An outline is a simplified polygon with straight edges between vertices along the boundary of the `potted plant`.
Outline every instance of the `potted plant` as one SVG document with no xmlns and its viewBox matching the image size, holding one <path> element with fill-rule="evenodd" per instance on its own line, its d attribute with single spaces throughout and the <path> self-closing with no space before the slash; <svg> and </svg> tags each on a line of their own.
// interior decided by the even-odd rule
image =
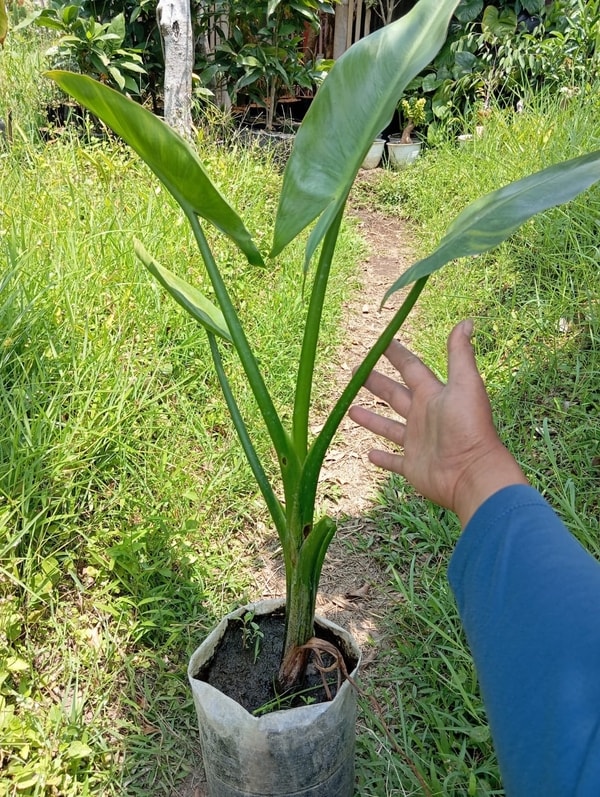
<svg viewBox="0 0 600 797">
<path fill-rule="evenodd" d="M 361 168 L 369 170 L 377 167 L 381 160 L 385 146 L 385 139 L 378 135 L 373 141 L 361 165 Z"/>
<path fill-rule="evenodd" d="M 322 307 L 344 209 L 353 181 L 375 136 L 388 125 L 405 86 L 431 59 L 443 43 L 450 18 L 459 0 L 420 0 L 408 15 L 357 43 L 338 60 L 317 95 L 300 128 L 284 175 L 270 255 L 275 257 L 314 220 L 299 273 L 307 301 L 305 328 L 298 365 L 294 403 L 289 425 L 271 399 L 260 365 L 248 340 L 230 292 L 203 232 L 206 221 L 231 239 L 251 264 L 264 267 L 265 261 L 239 215 L 217 189 L 191 146 L 158 118 L 115 91 L 87 77 L 66 72 L 49 73 L 55 81 L 130 144 L 176 199 L 188 220 L 216 296 L 216 304 L 157 261 L 136 242 L 136 251 L 147 269 L 206 330 L 217 375 L 245 453 L 280 539 L 286 574 L 285 629 L 278 673 L 268 673 L 268 679 L 277 681 L 279 694 L 287 695 L 302 684 L 309 660 L 334 675 L 333 700 L 255 717 L 197 677 L 206 678 L 229 632 L 240 639 L 236 649 L 241 657 L 254 657 L 255 644 L 243 644 L 244 621 L 257 624 L 265 648 L 269 634 L 258 618 L 269 617 L 270 607 L 245 607 L 208 636 L 208 652 L 193 654 L 188 672 L 201 722 L 201 737 L 210 796 L 249 794 L 309 794 L 313 797 L 349 797 L 353 792 L 352 748 L 354 732 L 353 691 L 345 673 L 355 665 L 347 638 L 315 624 L 315 602 L 322 564 L 336 525 L 330 517 L 315 518 L 315 499 L 320 469 L 335 431 L 368 374 L 396 334 L 426 284 L 429 275 L 453 259 L 486 251 L 501 242 L 534 213 L 568 200 L 600 178 L 600 151 L 550 168 L 484 196 L 460 214 L 433 253 L 413 266 L 388 289 L 386 296 L 414 282 L 403 303 L 357 369 L 314 440 L 309 438 L 311 394 Z M 278 466 L 279 486 L 273 484 L 252 442 L 252 435 L 240 413 L 221 358 L 222 347 L 235 348 L 271 439 Z"/>
<path fill-rule="evenodd" d="M 141 78 L 146 75 L 139 50 L 124 46 L 127 33 L 124 13 L 120 13 L 106 23 L 100 23 L 91 15 L 78 5 L 70 5 L 39 7 L 19 26 L 23 27 L 33 24 L 39 27 L 57 31 L 62 35 L 46 54 L 55 68 L 72 68 L 84 74 L 92 75 L 124 92 L 137 95 L 141 93 Z"/>
<path fill-rule="evenodd" d="M 425 98 L 414 97 L 410 99 L 402 99 L 396 107 L 403 125 L 402 132 L 397 136 L 391 136 L 387 144 L 388 153 L 390 164 L 396 168 L 402 168 L 413 162 L 419 155 L 422 143 L 412 136 L 413 131 L 425 122 Z"/>
</svg>

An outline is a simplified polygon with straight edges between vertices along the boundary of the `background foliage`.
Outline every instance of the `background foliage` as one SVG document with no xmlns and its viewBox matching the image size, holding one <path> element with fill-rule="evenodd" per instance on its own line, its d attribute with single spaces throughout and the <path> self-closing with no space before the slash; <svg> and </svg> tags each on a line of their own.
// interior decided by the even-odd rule
<svg viewBox="0 0 600 797">
<path fill-rule="evenodd" d="M 426 126 L 422 132 L 432 145 L 441 142 L 445 136 L 470 131 L 494 103 L 515 108 L 542 87 L 568 96 L 594 81 L 598 72 L 600 29 L 600 3 L 596 0 L 462 0 L 451 23 L 448 41 L 431 65 L 407 88 L 408 98 L 426 98 Z M 206 100 L 216 91 L 219 102 L 226 94 L 233 103 L 254 103 L 267 108 L 270 125 L 277 100 L 284 92 L 313 94 L 325 74 L 309 44 L 324 15 L 333 13 L 334 5 L 324 0 L 299 0 L 293 3 L 267 3 L 262 0 L 220 0 L 210 4 L 198 3 L 192 9 L 195 50 L 195 75 L 196 115 L 206 113 Z M 51 0 L 47 9 L 34 12 L 27 21 L 56 30 L 59 35 L 48 52 L 48 65 L 88 73 L 145 100 L 149 98 L 156 113 L 161 111 L 164 64 L 154 5 L 147 0 Z M 414 1 L 395 3 L 395 16 L 408 12 Z"/>
<path fill-rule="evenodd" d="M 597 1 L 567 0 L 516 2 L 500 2 L 485 5 L 481 0 L 463 0 L 457 9 L 446 45 L 430 66 L 413 83 L 407 92 L 427 97 L 428 137 L 431 143 L 436 143 L 449 133 L 467 132 L 482 122 L 492 105 L 518 108 L 540 89 L 569 96 L 594 82 L 598 75 L 598 45 L 600 33 L 600 5 Z"/>
</svg>

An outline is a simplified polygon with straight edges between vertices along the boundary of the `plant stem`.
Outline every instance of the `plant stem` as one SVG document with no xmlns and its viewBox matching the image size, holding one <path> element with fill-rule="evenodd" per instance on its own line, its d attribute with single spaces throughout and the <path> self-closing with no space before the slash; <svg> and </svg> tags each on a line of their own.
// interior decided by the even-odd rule
<svg viewBox="0 0 600 797">
<path fill-rule="evenodd" d="M 264 499 L 279 536 L 286 561 L 289 554 L 287 549 L 286 520 L 281 504 L 275 495 L 254 448 L 225 372 L 217 342 L 214 334 L 207 331 L 210 346 L 216 373 L 225 399 L 244 452 Z"/>
<path fill-rule="evenodd" d="M 343 213 L 343 207 L 334 220 L 325 237 L 316 269 L 306 321 L 296 383 L 296 389 L 293 416 L 292 438 L 297 455 L 302 461 L 308 448 L 308 431 L 310 404 L 317 347 L 324 301 L 331 266 Z"/>
<path fill-rule="evenodd" d="M 278 685 L 284 691 L 289 690 L 304 676 L 308 652 L 300 650 L 314 634 L 314 617 L 318 587 L 323 563 L 327 549 L 335 533 L 337 527 L 335 521 L 326 516 L 318 521 L 304 540 L 295 564 L 287 581 L 286 612 L 286 624 L 283 656 L 278 675 Z"/>
<path fill-rule="evenodd" d="M 416 282 L 401 306 L 363 360 L 330 413 L 323 428 L 308 451 L 291 517 L 288 507 L 288 535 L 292 538 L 301 540 L 299 546 L 294 545 L 291 551 L 292 566 L 287 579 L 286 625 L 284 653 L 278 677 L 279 688 L 289 689 L 302 677 L 307 657 L 298 649 L 306 643 L 312 632 L 317 589 L 322 565 L 328 546 L 335 531 L 335 523 L 328 517 L 322 518 L 312 527 L 317 482 L 323 460 L 332 438 L 347 410 L 370 372 L 389 345 L 397 331 L 401 327 L 428 280 L 427 275 Z"/>
<path fill-rule="evenodd" d="M 313 589 L 302 577 L 297 566 L 291 570 L 287 579 L 285 640 L 283 654 L 277 680 L 278 689 L 283 693 L 287 692 L 298 684 L 304 676 L 309 652 L 301 651 L 301 647 L 314 635 L 314 619 L 316 600 L 316 585 Z"/>
<path fill-rule="evenodd" d="M 194 213 L 185 211 L 190 223 L 220 307 L 224 316 L 235 347 L 258 405 L 279 460 L 284 489 L 293 480 L 299 469 L 299 464 L 290 437 L 283 426 L 268 391 L 254 355 L 249 344 L 198 219 Z M 286 490 L 286 499 L 289 486 Z"/>
<path fill-rule="evenodd" d="M 322 429 L 309 450 L 302 473 L 299 494 L 302 505 L 309 508 L 314 505 L 319 474 L 326 453 L 332 439 L 340 423 L 367 377 L 389 345 L 400 328 L 417 300 L 427 281 L 428 275 L 417 280 L 403 303 L 354 373 L 350 381 L 331 411 Z"/>
</svg>

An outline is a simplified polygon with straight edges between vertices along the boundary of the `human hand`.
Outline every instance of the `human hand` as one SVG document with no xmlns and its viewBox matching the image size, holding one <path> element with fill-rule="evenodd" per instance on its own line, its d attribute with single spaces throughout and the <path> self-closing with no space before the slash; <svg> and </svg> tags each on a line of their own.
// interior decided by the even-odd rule
<svg viewBox="0 0 600 797">
<path fill-rule="evenodd" d="M 473 329 L 472 321 L 463 321 L 452 330 L 448 340 L 448 381 L 446 386 L 411 352 L 395 340 L 386 351 L 386 356 L 403 378 L 405 386 L 376 371 L 371 372 L 364 386 L 391 406 L 404 422 L 385 417 L 359 406 L 353 406 L 348 412 L 353 421 L 403 448 L 402 455 L 376 449 L 369 452 L 369 459 L 374 464 L 402 475 L 425 497 L 455 512 L 464 527 L 480 504 L 502 487 L 518 483 L 527 483 L 517 463 L 501 442 L 494 427 L 489 399 L 477 368 L 470 340 Z"/>
</svg>

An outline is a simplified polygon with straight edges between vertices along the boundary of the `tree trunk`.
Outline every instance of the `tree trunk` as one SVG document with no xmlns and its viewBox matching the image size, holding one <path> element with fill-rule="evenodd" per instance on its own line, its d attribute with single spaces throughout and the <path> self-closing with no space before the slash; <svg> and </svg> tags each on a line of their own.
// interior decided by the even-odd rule
<svg viewBox="0 0 600 797">
<path fill-rule="evenodd" d="M 157 20 L 163 43 L 165 68 L 164 85 L 164 117 L 166 122 L 185 137 L 190 137 L 192 129 L 191 112 L 192 73 L 193 67 L 193 41 L 192 34 L 190 0 L 159 0 L 157 7 Z"/>
<path fill-rule="evenodd" d="M 5 0 L 0 0 L 0 46 L 3 47 L 4 43 L 8 30 L 8 15 L 6 7 Z"/>
</svg>

